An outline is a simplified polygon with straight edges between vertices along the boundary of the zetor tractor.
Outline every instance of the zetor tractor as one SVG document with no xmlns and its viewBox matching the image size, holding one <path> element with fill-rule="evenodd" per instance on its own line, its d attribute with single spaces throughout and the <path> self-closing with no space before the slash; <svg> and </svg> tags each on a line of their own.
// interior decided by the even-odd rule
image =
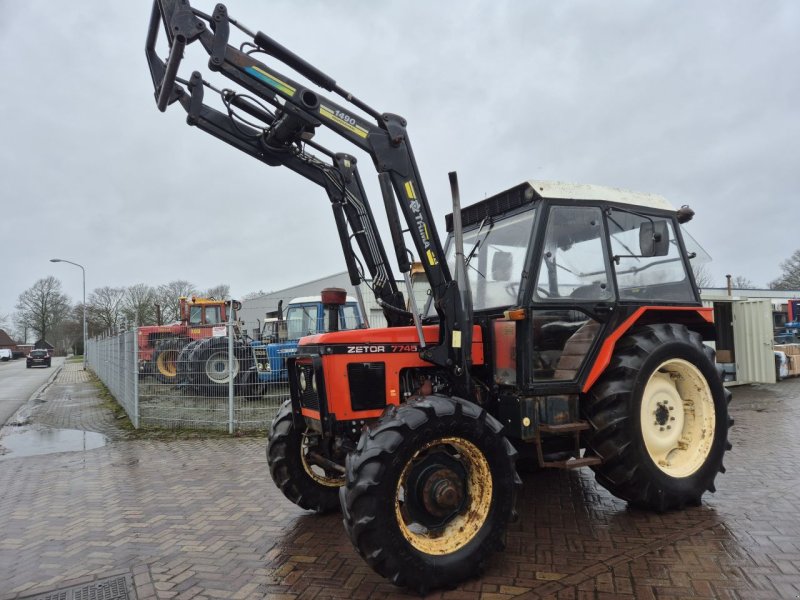
<svg viewBox="0 0 800 600">
<path fill-rule="evenodd" d="M 304 337 L 288 364 L 291 397 L 272 423 L 267 453 L 271 476 L 286 497 L 300 507 L 319 512 L 342 510 L 345 529 L 358 552 L 374 570 L 398 585 L 421 591 L 454 585 L 481 572 L 492 552 L 502 549 L 518 490 L 517 459 L 545 468 L 591 467 L 600 485 L 633 505 L 663 511 L 699 504 L 722 468 L 729 426 L 728 394 L 716 368 L 713 350 L 704 343 L 714 337 L 712 310 L 702 306 L 691 268 L 692 253 L 679 227 L 694 214 L 686 207 L 677 210 L 660 197 L 594 186 L 528 181 L 461 209 L 455 174 L 451 174 L 453 213 L 447 219 L 448 240 L 440 241 L 402 116 L 377 111 L 263 32 L 254 33 L 230 17 L 222 3 L 210 15 L 192 8 L 187 0 L 155 0 L 146 49 L 160 110 L 177 101 L 189 113 L 188 122 L 271 166 L 285 165 L 329 191 L 351 278 L 353 259 L 346 230 L 357 240 L 377 234 L 363 191 L 349 185 L 358 177 L 341 167 L 353 164 L 309 141 L 318 126 L 325 126 L 370 156 L 376 167 L 397 262 L 413 305 L 407 235 L 425 270 L 432 294 L 422 317 L 414 306 L 409 317 L 389 294 L 374 288 L 391 327 L 326 333 Z M 184 52 L 196 40 L 210 56 L 209 68 L 247 90 L 245 95 L 208 84 L 197 71 L 188 80 L 177 75 Z M 292 79 L 258 59 L 266 56 L 288 65 L 311 84 Z M 376 237 L 360 247 L 371 273 L 380 257 Z M 156 55 L 156 41 L 162 22 L 170 50 L 167 61 Z M 203 103 L 206 89 L 218 92 L 225 107 L 221 111 Z M 312 84 L 344 98 L 345 107 L 320 93 Z M 324 152 L 333 162 L 312 157 L 309 148 Z M 245 43 L 228 44 L 234 29 Z M 249 118 L 236 121 L 237 110 Z"/>
<path fill-rule="evenodd" d="M 138 328 L 138 337 L 139 371 L 143 374 L 153 374 L 163 383 L 177 383 L 177 359 L 182 349 L 190 342 L 211 337 L 215 326 L 223 325 L 227 322 L 231 301 L 193 297 L 183 297 L 179 298 L 179 321 L 168 325 L 144 326 Z M 233 311 L 239 310 L 240 306 L 239 302 L 233 300 Z"/>
</svg>

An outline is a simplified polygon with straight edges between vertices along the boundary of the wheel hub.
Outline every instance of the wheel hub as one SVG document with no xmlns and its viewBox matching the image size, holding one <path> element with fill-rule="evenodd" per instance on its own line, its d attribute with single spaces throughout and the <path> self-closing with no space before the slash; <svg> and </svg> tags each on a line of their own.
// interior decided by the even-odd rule
<svg viewBox="0 0 800 600">
<path fill-rule="evenodd" d="M 703 464 L 713 442 L 714 420 L 713 398 L 707 383 L 697 367 L 685 360 L 676 358 L 664 362 L 651 376 L 645 387 L 641 403 L 641 424 L 643 441 L 652 460 L 663 472 L 674 477 L 684 477 L 692 474 Z"/>
<path fill-rule="evenodd" d="M 466 500 L 466 486 L 467 472 L 463 465 L 456 459 L 444 452 L 433 452 L 411 468 L 407 482 L 409 493 L 406 507 L 413 519 L 430 530 L 440 529 L 453 517 L 463 510 Z"/>
</svg>

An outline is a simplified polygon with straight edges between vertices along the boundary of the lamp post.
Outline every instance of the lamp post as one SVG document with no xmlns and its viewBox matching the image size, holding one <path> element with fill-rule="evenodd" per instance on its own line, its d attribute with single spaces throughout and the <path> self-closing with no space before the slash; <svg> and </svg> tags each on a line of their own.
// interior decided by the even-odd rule
<svg viewBox="0 0 800 600">
<path fill-rule="evenodd" d="M 86 370 L 87 335 L 86 311 L 85 276 L 85 268 L 80 264 L 64 259 L 54 258 L 49 260 L 52 262 L 64 262 L 81 268 L 83 277 L 83 352 L 82 350 L 83 358 L 83 370 Z"/>
</svg>

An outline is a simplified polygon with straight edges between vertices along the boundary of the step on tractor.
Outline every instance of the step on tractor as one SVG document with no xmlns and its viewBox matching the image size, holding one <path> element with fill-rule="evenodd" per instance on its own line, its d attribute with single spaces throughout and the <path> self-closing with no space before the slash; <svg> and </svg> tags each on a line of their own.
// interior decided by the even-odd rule
<svg viewBox="0 0 800 600">
<path fill-rule="evenodd" d="M 288 366 L 291 397 L 272 422 L 267 450 L 270 473 L 285 497 L 302 508 L 318 512 L 341 510 L 345 531 L 366 563 L 394 583 L 420 592 L 453 586 L 482 572 L 493 552 L 502 550 L 520 484 L 517 467 L 592 468 L 599 484 L 629 504 L 661 512 L 696 505 L 713 486 L 729 444 L 728 394 L 708 344 L 714 335 L 712 308 L 703 307 L 690 266 L 694 253 L 680 227 L 695 214 L 686 206 L 677 209 L 659 196 L 596 186 L 526 181 L 462 209 L 455 173 L 450 175 L 454 211 L 446 218 L 447 239 L 440 239 L 402 117 L 374 109 L 267 34 L 252 31 L 231 17 L 221 3 L 209 14 L 191 7 L 188 0 L 155 0 L 145 49 L 160 111 L 179 102 L 192 124 L 270 166 L 286 166 L 327 189 L 351 278 L 360 275 L 348 236 L 356 237 L 369 272 L 385 268 L 371 211 L 354 171 L 337 170 L 337 162 L 355 165 L 351 156 L 329 153 L 310 140 L 318 128 L 327 127 L 373 159 L 397 263 L 412 302 L 408 239 L 431 285 L 428 306 L 405 310 L 401 292 L 390 287 L 374 289 L 390 326 L 304 336 Z M 209 69 L 247 91 L 243 94 L 216 87 L 195 70 L 187 80 L 178 74 L 184 53 L 195 41 L 209 54 Z M 203 102 L 205 87 L 220 95 L 222 111 Z M 164 59 L 155 51 L 162 25 L 170 53 Z M 303 76 L 305 83 L 273 68 L 279 62 Z M 250 116 L 246 125 L 235 116 L 233 106 Z M 343 98 L 340 105 L 318 88 Z M 329 159 L 312 159 L 315 148 Z"/>
<path fill-rule="evenodd" d="M 326 288 L 320 295 L 296 298 L 289 303 L 284 320 L 283 315 L 266 318 L 261 339 L 251 342 L 256 358 L 259 382 L 266 384 L 275 383 L 283 383 L 288 381 L 287 360 L 295 354 L 300 339 L 304 336 L 340 330 L 360 329 L 365 325 L 356 299 L 346 295 L 346 291 L 340 288 Z M 264 334 L 271 326 L 273 334 Z"/>
</svg>

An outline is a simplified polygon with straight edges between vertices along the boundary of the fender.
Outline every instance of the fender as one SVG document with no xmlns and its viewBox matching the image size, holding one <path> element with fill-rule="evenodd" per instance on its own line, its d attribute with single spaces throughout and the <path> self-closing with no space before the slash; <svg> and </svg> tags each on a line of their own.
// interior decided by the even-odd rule
<svg viewBox="0 0 800 600">
<path fill-rule="evenodd" d="M 692 322 L 701 323 L 705 326 L 714 322 L 713 311 L 712 307 L 658 306 L 641 306 L 618 327 L 605 338 L 598 352 L 594 363 L 581 390 L 584 394 L 588 392 L 604 372 L 610 363 L 617 341 L 637 323 L 649 321 L 647 313 L 652 314 L 656 311 L 660 312 L 664 311 L 681 312 L 685 314 L 678 317 L 680 321 L 688 324 Z"/>
</svg>

